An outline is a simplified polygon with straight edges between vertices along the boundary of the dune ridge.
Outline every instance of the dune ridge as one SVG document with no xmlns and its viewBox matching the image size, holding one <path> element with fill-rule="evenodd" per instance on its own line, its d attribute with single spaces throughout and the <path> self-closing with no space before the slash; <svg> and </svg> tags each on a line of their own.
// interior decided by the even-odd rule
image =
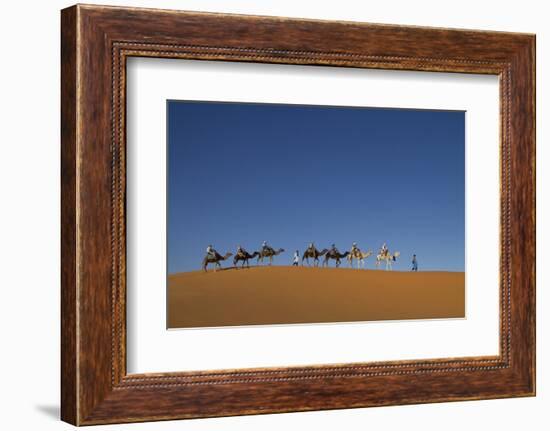
<svg viewBox="0 0 550 431">
<path fill-rule="evenodd" d="M 459 318 L 465 316 L 465 272 L 406 272 L 392 271 L 280 266 L 262 267 L 244 269 L 226 269 L 215 272 L 195 271 L 168 275 L 168 328 L 187 328 L 278 324 L 345 322 L 434 318 Z"/>
</svg>

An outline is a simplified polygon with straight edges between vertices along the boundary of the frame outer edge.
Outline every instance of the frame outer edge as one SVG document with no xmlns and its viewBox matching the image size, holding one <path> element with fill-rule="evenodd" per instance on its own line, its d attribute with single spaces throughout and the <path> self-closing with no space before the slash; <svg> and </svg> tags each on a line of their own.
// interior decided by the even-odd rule
<svg viewBox="0 0 550 431">
<path fill-rule="evenodd" d="M 522 396 L 536 396 L 536 170 L 536 147 L 535 116 L 536 86 L 535 76 L 536 70 L 535 35 L 525 37 L 523 45 L 515 52 L 512 64 L 512 96 L 513 102 L 511 127 L 513 136 L 512 155 L 512 187 L 514 192 L 512 198 L 512 224 L 516 229 L 512 237 L 512 276 L 513 295 L 517 298 L 513 302 L 515 321 L 513 330 L 515 334 L 514 341 L 516 345 L 512 352 L 512 361 L 516 375 L 516 381 L 520 388 Z"/>
<path fill-rule="evenodd" d="M 531 124 L 527 125 L 529 132 L 529 144 L 531 148 L 531 156 L 529 162 L 530 173 L 529 178 L 532 183 L 532 189 L 529 197 L 529 202 L 531 206 L 531 214 L 530 221 L 532 225 L 532 229 L 531 233 L 533 242 L 532 247 L 531 266 L 530 270 L 532 279 L 532 283 L 530 287 L 530 303 L 531 311 L 529 320 L 530 330 L 530 341 L 531 345 L 530 354 L 530 366 L 529 375 L 530 379 L 529 396 L 536 396 L 537 385 L 536 384 L 536 369 L 537 367 L 536 358 L 536 269 L 536 195 L 537 184 L 536 175 L 536 35 L 532 35 L 528 40 L 527 56 L 530 73 L 527 78 L 530 91 L 528 102 L 531 110 Z"/>
<path fill-rule="evenodd" d="M 534 243 L 534 255 L 532 273 L 534 286 L 533 287 L 532 300 L 533 304 L 532 329 L 533 352 L 532 363 L 532 369 L 531 373 L 533 381 L 532 391 L 532 395 L 536 396 L 537 391 L 536 374 L 537 367 L 536 360 L 536 283 L 536 243 L 537 239 L 536 234 L 536 191 L 537 187 L 536 172 L 536 124 L 536 35 L 533 35 L 530 46 L 530 54 L 532 61 L 532 73 L 533 93 L 531 98 L 532 110 L 532 118 L 533 124 L 532 131 L 533 153 L 531 162 L 532 170 L 533 186 L 532 201 L 533 205 L 532 216 Z"/>
<path fill-rule="evenodd" d="M 77 210 L 78 201 L 77 178 L 77 143 L 78 59 L 78 6 L 72 6 L 61 11 L 61 136 L 61 329 L 61 368 L 60 373 L 61 383 L 60 418 L 64 421 L 74 425 L 79 424 L 78 355 L 78 335 L 77 316 L 78 312 L 77 285 Z"/>
</svg>

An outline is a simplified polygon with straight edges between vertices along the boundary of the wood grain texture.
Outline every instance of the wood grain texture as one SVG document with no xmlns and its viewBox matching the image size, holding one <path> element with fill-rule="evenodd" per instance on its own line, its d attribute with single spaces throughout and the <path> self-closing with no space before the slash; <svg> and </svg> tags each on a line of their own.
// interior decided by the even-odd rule
<svg viewBox="0 0 550 431">
<path fill-rule="evenodd" d="M 77 331 L 76 264 L 76 149 L 76 64 L 77 60 L 76 43 L 76 9 L 72 8 L 62 14 L 61 31 L 61 209 L 61 253 L 62 257 L 61 278 L 62 287 L 61 296 L 61 413 L 62 419 L 71 423 L 77 422 L 78 399 L 77 390 Z"/>
<path fill-rule="evenodd" d="M 78 5 L 62 11 L 62 419 L 76 425 L 326 409 L 535 395 L 535 152 L 534 131 L 535 39 L 534 35 L 230 15 Z M 500 354 L 496 357 L 444 358 L 429 360 L 256 369 L 126 375 L 125 337 L 126 276 L 125 245 L 125 141 L 126 58 L 137 56 L 390 69 L 496 74 L 500 76 L 501 134 L 501 209 Z"/>
</svg>

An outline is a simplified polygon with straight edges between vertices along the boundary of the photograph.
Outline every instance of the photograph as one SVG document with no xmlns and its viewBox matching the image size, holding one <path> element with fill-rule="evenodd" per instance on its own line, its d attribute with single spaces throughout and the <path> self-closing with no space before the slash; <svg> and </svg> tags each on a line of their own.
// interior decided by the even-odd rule
<svg viewBox="0 0 550 431">
<path fill-rule="evenodd" d="M 465 318 L 465 111 L 343 106 L 167 100 L 167 328 L 205 328 L 256 325 L 279 325 L 429 319 Z"/>
</svg>

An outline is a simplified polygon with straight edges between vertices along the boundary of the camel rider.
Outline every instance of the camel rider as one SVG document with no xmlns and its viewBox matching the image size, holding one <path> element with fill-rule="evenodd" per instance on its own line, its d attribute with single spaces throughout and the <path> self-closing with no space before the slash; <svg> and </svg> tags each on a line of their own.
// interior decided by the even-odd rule
<svg viewBox="0 0 550 431">
<path fill-rule="evenodd" d="M 242 256 L 242 257 L 246 256 L 247 252 L 240 244 L 237 249 L 237 251 L 236 255 L 238 256 Z"/>
<path fill-rule="evenodd" d="M 263 241 L 262 246 L 262 252 L 267 252 L 272 250 L 272 248 L 268 245 L 267 241 Z"/>
<path fill-rule="evenodd" d="M 307 250 L 311 253 L 314 253 L 315 249 L 314 243 L 309 243 L 308 248 Z"/>
<path fill-rule="evenodd" d="M 355 241 L 352 245 L 351 250 L 351 254 L 354 255 L 359 252 L 359 247 L 358 249 L 357 244 Z"/>
<path fill-rule="evenodd" d="M 214 258 L 216 258 L 217 251 L 214 249 L 212 245 L 208 245 L 207 249 L 206 250 L 207 256 Z"/>
<path fill-rule="evenodd" d="M 385 242 L 382 246 L 380 254 L 384 257 L 387 256 L 388 252 L 388 249 L 386 244 Z"/>
<path fill-rule="evenodd" d="M 332 244 L 331 248 L 330 253 L 334 255 L 338 255 L 340 254 L 338 250 L 335 245 L 336 244 Z"/>
</svg>

